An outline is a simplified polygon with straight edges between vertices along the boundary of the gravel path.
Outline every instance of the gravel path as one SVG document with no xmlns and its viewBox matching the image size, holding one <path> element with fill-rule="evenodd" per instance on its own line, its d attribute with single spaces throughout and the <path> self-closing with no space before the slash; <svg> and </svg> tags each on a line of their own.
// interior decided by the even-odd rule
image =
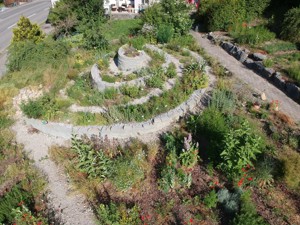
<svg viewBox="0 0 300 225">
<path fill-rule="evenodd" d="M 202 34 L 192 31 L 191 33 L 203 49 L 211 56 L 219 61 L 221 65 L 225 67 L 228 70 L 236 77 L 243 82 L 249 85 L 255 92 L 260 93 L 265 92 L 268 101 L 278 100 L 280 104 L 280 111 L 281 111 L 289 116 L 294 119 L 295 122 L 300 122 L 300 105 L 295 102 L 287 96 L 281 91 L 264 79 L 252 71 L 248 69 L 241 63 L 231 56 L 220 47 L 211 43 L 208 39 L 201 36 Z"/>
<path fill-rule="evenodd" d="M 83 195 L 73 190 L 63 170 L 58 167 L 53 161 L 48 158 L 48 150 L 51 145 L 64 145 L 68 144 L 68 140 L 61 138 L 51 137 L 41 132 L 28 133 L 28 126 L 23 124 L 22 120 L 18 120 L 12 128 L 15 132 L 17 142 L 24 145 L 24 149 L 34 161 L 36 167 L 45 175 L 48 182 L 48 188 L 49 192 L 48 197 L 50 202 L 58 216 L 65 225 L 92 225 L 96 224 L 94 216 L 92 211 L 89 207 Z"/>
</svg>

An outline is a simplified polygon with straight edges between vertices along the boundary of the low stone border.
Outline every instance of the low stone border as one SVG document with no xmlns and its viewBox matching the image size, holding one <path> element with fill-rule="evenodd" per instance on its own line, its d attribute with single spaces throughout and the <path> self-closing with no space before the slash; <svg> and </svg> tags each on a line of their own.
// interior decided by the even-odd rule
<svg viewBox="0 0 300 225">
<path fill-rule="evenodd" d="M 151 76 L 150 75 L 139 78 L 129 81 L 111 83 L 103 81 L 100 74 L 101 73 L 96 64 L 92 66 L 91 72 L 91 76 L 93 84 L 99 91 L 103 91 L 107 88 L 115 88 L 117 89 L 124 85 L 135 86 L 145 86 L 145 79 L 146 79 Z M 176 70 L 179 75 L 181 74 L 182 70 L 178 65 L 181 65 L 178 60 L 174 57 L 166 53 L 162 50 L 155 46 L 147 44 L 146 47 L 152 50 L 158 51 L 160 53 L 165 54 L 165 56 L 166 62 L 161 66 L 164 68 L 168 67 L 168 65 L 172 62 L 174 62 L 176 66 Z"/>
<path fill-rule="evenodd" d="M 250 52 L 249 50 L 241 48 L 229 42 L 221 41 L 220 45 L 226 52 L 234 57 L 248 68 L 252 70 L 260 76 L 266 79 L 276 87 L 282 91 L 288 96 L 296 102 L 300 103 L 300 88 L 296 85 L 292 83 L 285 81 L 282 76 L 280 72 L 276 72 L 273 68 L 266 68 L 261 62 L 267 57 L 264 55 L 259 53 L 249 54 Z M 219 43 L 213 35 L 214 34 L 209 34 L 208 39 L 215 43 Z"/>
</svg>

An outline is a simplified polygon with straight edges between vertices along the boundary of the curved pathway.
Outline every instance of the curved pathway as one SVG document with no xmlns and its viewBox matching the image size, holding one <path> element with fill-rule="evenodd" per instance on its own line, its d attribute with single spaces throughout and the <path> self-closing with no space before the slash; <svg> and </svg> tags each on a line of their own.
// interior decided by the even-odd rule
<svg viewBox="0 0 300 225">
<path fill-rule="evenodd" d="M 29 132 L 30 128 L 19 119 L 12 128 L 15 132 L 17 142 L 24 145 L 24 149 L 34 161 L 35 166 L 45 175 L 48 182 L 48 193 L 47 197 L 49 198 L 50 206 L 56 212 L 56 216 L 64 225 L 93 225 L 97 224 L 93 213 L 83 195 L 73 190 L 63 170 L 58 167 L 53 161 L 49 159 L 49 154 L 48 149 L 53 145 L 68 145 L 68 141 L 63 138 L 52 137 L 40 132 Z"/>
<path fill-rule="evenodd" d="M 208 39 L 201 36 L 202 34 L 191 30 L 191 33 L 203 49 L 211 56 L 219 61 L 219 63 L 232 73 L 236 77 L 243 82 L 249 85 L 252 89 L 258 93 L 266 92 L 265 93 L 267 97 L 268 101 L 278 100 L 280 104 L 280 111 L 281 111 L 291 117 L 296 122 L 300 122 L 300 105 L 295 102 L 287 96 L 281 91 L 264 79 L 246 67 L 241 63 L 225 51 L 220 47 L 211 43 Z"/>
</svg>

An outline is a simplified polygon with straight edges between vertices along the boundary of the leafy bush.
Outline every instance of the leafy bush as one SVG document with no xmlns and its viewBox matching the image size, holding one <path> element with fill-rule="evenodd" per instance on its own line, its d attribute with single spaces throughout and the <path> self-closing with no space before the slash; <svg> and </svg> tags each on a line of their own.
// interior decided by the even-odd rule
<svg viewBox="0 0 300 225">
<path fill-rule="evenodd" d="M 25 202 L 27 204 L 31 204 L 33 196 L 29 193 L 25 191 L 19 186 L 17 185 L 12 188 L 10 192 L 9 192 L 1 198 L 0 199 L 0 223 L 10 223 L 14 222 L 14 216 L 12 213 L 12 209 L 16 208 L 21 201 Z"/>
<path fill-rule="evenodd" d="M 169 78 L 173 78 L 177 76 L 177 74 L 176 67 L 174 63 L 170 63 L 168 67 L 166 72 L 166 76 Z"/>
<path fill-rule="evenodd" d="M 108 42 L 103 35 L 103 31 L 101 29 L 101 25 L 102 21 L 101 20 L 96 22 L 90 21 L 85 25 L 85 28 L 83 32 L 83 46 L 88 49 L 106 49 L 108 46 Z"/>
<path fill-rule="evenodd" d="M 158 3 L 152 5 L 146 9 L 142 18 L 143 22 L 155 26 L 157 29 L 162 23 L 168 24 L 172 26 L 176 34 L 181 35 L 187 34 L 192 26 L 192 22 L 189 15 L 190 6 L 186 2 L 185 0 L 176 0 L 178 1 L 170 0 L 163 0 Z"/>
<path fill-rule="evenodd" d="M 263 65 L 268 68 L 272 67 L 274 65 L 274 61 L 272 59 L 268 58 L 267 57 L 264 61 L 263 59 Z"/>
<path fill-rule="evenodd" d="M 192 181 L 191 171 L 192 171 L 194 166 L 198 163 L 199 158 L 198 157 L 198 144 L 193 143 L 190 133 L 188 137 L 184 137 L 183 149 L 180 152 L 177 148 L 176 138 L 171 134 L 166 134 L 164 138 L 166 142 L 165 146 L 166 146 L 167 155 L 166 160 L 166 167 L 165 165 L 161 172 L 161 177 L 159 181 L 159 186 L 163 191 L 167 192 L 171 189 L 176 189 L 180 187 L 185 187 L 190 188 Z"/>
<path fill-rule="evenodd" d="M 9 47 L 8 62 L 7 66 L 10 71 L 19 71 L 22 69 L 29 69 L 34 70 L 43 66 L 48 65 L 55 67 L 61 66 L 65 61 L 69 53 L 69 46 L 62 41 L 55 41 L 49 38 L 46 39 L 36 44 L 35 45 L 33 41 L 19 42 L 14 43 Z"/>
<path fill-rule="evenodd" d="M 29 41 L 36 43 L 44 39 L 45 35 L 41 29 L 37 24 L 32 24 L 29 19 L 23 16 L 21 16 L 17 24 L 17 27 L 13 29 L 13 35 L 12 42 Z"/>
<path fill-rule="evenodd" d="M 224 143 L 224 149 L 220 155 L 223 162 L 220 163 L 219 168 L 226 172 L 229 177 L 233 177 L 241 175 L 242 169 L 249 165 L 253 166 L 252 160 L 256 160 L 256 155 L 261 153 L 260 145 L 261 139 L 258 135 L 252 133 L 247 121 L 243 121 L 240 128 L 235 130 L 231 130 L 228 134 L 225 135 Z"/>
<path fill-rule="evenodd" d="M 247 19 L 250 20 L 254 19 L 263 15 L 264 10 L 269 6 L 271 0 L 245 0 L 246 5 L 245 5 L 247 12 Z"/>
<path fill-rule="evenodd" d="M 204 3 L 208 5 L 203 7 L 205 11 L 200 12 L 203 14 L 207 17 L 207 24 L 209 31 L 224 30 L 226 31 L 235 24 L 240 23 L 244 21 L 246 17 L 246 8 L 245 1 L 225 0 L 223 1 L 215 1 L 211 2 L 207 1 Z M 201 11 L 201 6 L 200 9 Z"/>
<path fill-rule="evenodd" d="M 56 101 L 54 97 L 48 94 L 41 97 L 34 101 L 33 100 L 29 100 L 28 104 L 23 103 L 21 104 L 21 108 L 24 114 L 30 118 L 43 118 L 48 120 L 54 117 L 59 109 Z"/>
<path fill-rule="evenodd" d="M 206 195 L 203 201 L 205 205 L 209 208 L 215 208 L 217 205 L 218 200 L 218 196 L 215 191 L 216 190 L 213 190 L 209 192 L 210 193 Z"/>
<path fill-rule="evenodd" d="M 111 224 L 111 225 L 115 224 L 122 225 L 138 225 L 142 223 L 140 219 L 139 212 L 139 208 L 135 205 L 131 208 L 125 207 L 127 206 L 123 203 L 122 203 L 118 205 L 112 202 L 111 201 L 108 205 L 100 204 L 98 209 L 97 210 L 98 218 L 100 223 L 103 224 Z"/>
<path fill-rule="evenodd" d="M 13 121 L 6 115 L 4 115 L 0 114 L 0 129 L 8 128 L 11 124 L 12 126 Z"/>
<path fill-rule="evenodd" d="M 158 29 L 157 34 L 157 41 L 160 43 L 168 43 L 171 39 L 174 33 L 173 27 L 167 24 L 161 24 Z"/>
<path fill-rule="evenodd" d="M 134 86 L 124 85 L 120 87 L 120 92 L 124 95 L 126 95 L 132 98 L 136 98 L 140 96 L 142 93 L 143 89 L 141 87 L 137 86 Z"/>
<path fill-rule="evenodd" d="M 159 88 L 161 89 L 163 87 L 164 81 L 163 77 L 158 74 L 156 74 L 146 79 L 146 84 L 148 87 L 155 88 Z"/>
<path fill-rule="evenodd" d="M 209 104 L 210 107 L 213 107 L 219 110 L 220 112 L 225 113 L 233 113 L 235 109 L 236 105 L 236 102 L 234 94 L 230 91 L 217 89 L 213 91 L 212 97 Z"/>
<path fill-rule="evenodd" d="M 78 156 L 78 161 L 77 168 L 81 171 L 87 174 L 89 178 L 97 178 L 104 179 L 110 177 L 112 173 L 112 162 L 101 150 L 99 151 L 94 150 L 91 145 L 85 143 L 81 140 L 79 139 L 75 136 L 73 136 L 71 140 L 72 142 L 72 149 Z"/>
<path fill-rule="evenodd" d="M 287 11 L 285 15 L 284 13 L 284 20 L 282 26 L 282 30 L 280 34 L 282 38 L 290 41 L 296 43 L 300 43 L 300 7 L 296 7 L 298 8 L 293 8 Z"/>
<path fill-rule="evenodd" d="M 221 204 L 227 214 L 232 214 L 236 213 L 239 209 L 240 193 L 237 191 L 233 193 L 230 193 L 225 187 L 224 189 L 220 189 L 217 193 L 218 198 L 218 202 Z"/>
<path fill-rule="evenodd" d="M 235 225 L 253 225 L 251 224 L 260 225 L 266 225 L 269 223 L 266 223 L 262 217 L 257 214 L 255 206 L 252 202 L 251 199 L 251 194 L 248 190 L 248 192 L 244 192 L 241 196 L 240 201 L 241 199 L 241 207 L 240 211 L 236 216 L 234 219 L 232 224 Z"/>
<path fill-rule="evenodd" d="M 253 45 L 273 40 L 275 37 L 275 33 L 269 31 L 269 30 L 262 26 L 250 27 L 245 27 L 237 25 L 234 30 L 230 32 L 231 36 L 234 37 L 237 42 L 243 44 L 249 44 Z"/>
<path fill-rule="evenodd" d="M 130 39 L 130 42 L 134 48 L 138 50 L 142 50 L 144 45 L 146 44 L 146 39 L 142 36 L 137 36 L 137 37 Z"/>
</svg>

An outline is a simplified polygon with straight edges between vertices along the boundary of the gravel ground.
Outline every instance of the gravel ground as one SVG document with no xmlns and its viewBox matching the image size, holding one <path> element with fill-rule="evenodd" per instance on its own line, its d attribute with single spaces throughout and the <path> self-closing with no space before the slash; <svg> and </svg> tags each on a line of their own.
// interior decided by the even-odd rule
<svg viewBox="0 0 300 225">
<path fill-rule="evenodd" d="M 300 105 L 291 99 L 281 91 L 264 79 L 252 71 L 247 68 L 241 63 L 231 56 L 220 47 L 211 43 L 207 38 L 202 37 L 203 34 L 191 31 L 191 33 L 203 49 L 211 56 L 219 61 L 219 63 L 232 73 L 236 77 L 242 82 L 247 84 L 252 89 L 257 93 L 262 94 L 260 93 L 265 92 L 267 99 L 267 101 L 278 100 L 280 105 L 279 110 L 292 118 L 296 122 L 300 123 Z"/>
</svg>

